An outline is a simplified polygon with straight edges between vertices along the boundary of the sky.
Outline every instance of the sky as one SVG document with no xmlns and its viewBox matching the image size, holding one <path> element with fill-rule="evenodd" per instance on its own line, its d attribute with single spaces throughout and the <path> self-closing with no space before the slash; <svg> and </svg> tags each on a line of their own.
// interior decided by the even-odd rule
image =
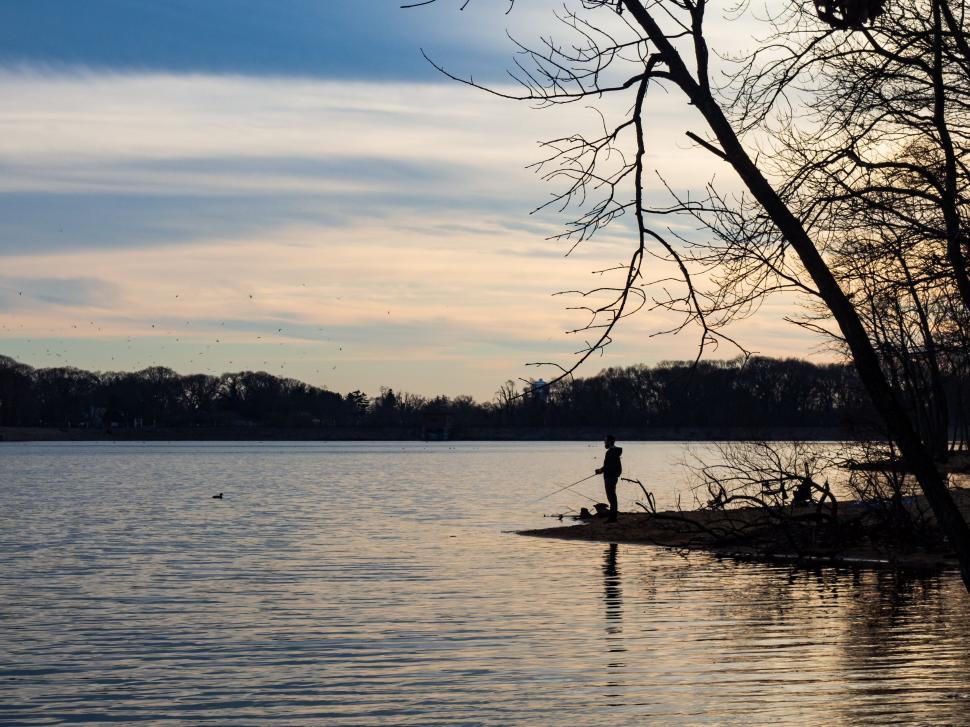
<svg viewBox="0 0 970 727">
<path fill-rule="evenodd" d="M 488 401 L 504 380 L 553 375 L 525 364 L 551 360 L 568 366 L 584 338 L 568 332 L 585 321 L 574 300 L 553 293 L 591 288 L 605 279 L 594 273 L 626 260 L 636 241 L 623 223 L 565 256 L 570 245 L 552 239 L 569 217 L 551 212 L 529 214 L 557 190 L 526 167 L 542 157 L 539 141 L 590 128 L 598 119 L 588 107 L 537 109 L 491 96 L 442 77 L 422 55 L 422 51 L 458 74 L 503 88 L 514 47 L 505 32 L 529 42 L 548 30 L 554 2 L 481 1 L 446 0 L 407 10 L 383 0 L 10 0 L 0 4 L 0 353 L 36 367 L 71 365 L 93 370 L 135 370 L 157 364 L 183 373 L 264 370 L 343 392 L 358 389 L 374 395 L 382 385 L 423 395 L 469 395 Z M 677 190 L 697 189 L 721 170 L 682 135 L 695 122 L 679 98 L 658 97 L 649 122 L 648 162 Z M 580 373 L 591 375 L 606 367 L 694 357 L 697 331 L 657 337 L 672 321 L 667 315 L 645 312 L 625 321 L 605 355 L 590 361 Z M 819 343 L 781 319 L 792 312 L 792 300 L 776 299 L 731 331 L 747 348 L 768 355 L 809 356 Z M 664 194 L 659 176 L 648 182 L 652 196 Z M 723 22 L 715 31 L 737 35 L 737 29 Z M 737 354 L 723 347 L 715 357 Z"/>
</svg>

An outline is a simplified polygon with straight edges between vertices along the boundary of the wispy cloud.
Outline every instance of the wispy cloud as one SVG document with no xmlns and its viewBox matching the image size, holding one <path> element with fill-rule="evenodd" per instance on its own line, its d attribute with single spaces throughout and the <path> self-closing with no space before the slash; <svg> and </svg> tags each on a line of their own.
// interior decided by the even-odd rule
<svg viewBox="0 0 970 727">
<path fill-rule="evenodd" d="M 108 281 L 93 277 L 12 277 L 0 274 L 0 310 L 13 311 L 35 308 L 39 306 L 48 307 L 70 308 L 85 307 L 112 308 L 119 305 L 120 287 Z"/>
<path fill-rule="evenodd" d="M 0 263 L 11 286 L 23 281 L 30 304 L 12 300 L 6 282 L 0 303 L 0 346 L 36 365 L 63 361 L 101 369 L 163 363 L 195 371 L 265 366 L 342 389 L 392 384 L 423 392 L 490 394 L 504 378 L 536 373 L 522 365 L 530 360 L 564 360 L 583 343 L 562 334 L 583 321 L 554 291 L 586 288 L 609 280 L 589 273 L 625 261 L 634 240 L 623 224 L 562 260 L 567 245 L 545 239 L 559 230 L 564 217 L 527 214 L 551 192 L 524 165 L 538 158 L 536 141 L 597 122 L 584 108 L 537 111 L 450 85 L 192 75 L 73 72 L 52 74 L 29 69 L 0 73 L 5 102 L 0 114 Z M 681 135 L 690 116 L 661 107 L 651 139 L 651 162 L 673 185 L 694 186 L 714 171 L 706 153 L 688 149 Z M 686 337 L 651 339 L 648 334 L 671 326 L 669 318 L 654 312 L 628 322 L 623 344 L 601 362 L 615 364 L 690 356 L 695 341 Z M 781 327 L 771 321 L 747 343 L 764 352 L 777 351 Z"/>
<path fill-rule="evenodd" d="M 507 16 L 505 3 L 473 3 L 462 13 L 457 2 L 443 0 L 428 7 L 402 11 L 400 0 L 246 0 L 207 0 L 203 3 L 186 0 L 84 0 L 46 0 L 42 2 L 0 3 L 0 63 L 57 67 L 83 65 L 103 71 L 130 70 L 182 73 L 233 73 L 259 76 L 402 80 L 435 76 L 418 51 L 423 45 L 447 60 L 460 61 L 479 77 L 500 76 L 511 44 L 504 41 L 504 29 L 528 33 L 541 13 L 559 5 L 552 0 L 534 0 Z"/>
</svg>

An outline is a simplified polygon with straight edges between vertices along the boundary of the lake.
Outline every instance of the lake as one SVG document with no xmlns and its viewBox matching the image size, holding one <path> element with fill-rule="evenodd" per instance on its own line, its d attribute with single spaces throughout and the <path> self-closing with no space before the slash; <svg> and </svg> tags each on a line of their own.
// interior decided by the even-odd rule
<svg viewBox="0 0 970 727">
<path fill-rule="evenodd" d="M 518 536 L 506 531 L 554 523 L 541 515 L 587 504 L 579 494 L 531 500 L 591 473 L 603 457 L 600 443 L 384 443 L 72 443 L 0 444 L 0 724 L 117 723 L 261 725 L 340 724 L 509 725 L 969 723 L 970 716 L 970 601 L 955 572 L 931 575 L 742 563 L 642 546 L 558 541 Z M 691 502 L 680 467 L 684 444 L 623 442 L 625 471 L 655 490 L 660 507 Z M 621 484 L 621 509 L 631 509 L 639 493 Z M 595 477 L 576 489 L 602 501 Z"/>
</svg>

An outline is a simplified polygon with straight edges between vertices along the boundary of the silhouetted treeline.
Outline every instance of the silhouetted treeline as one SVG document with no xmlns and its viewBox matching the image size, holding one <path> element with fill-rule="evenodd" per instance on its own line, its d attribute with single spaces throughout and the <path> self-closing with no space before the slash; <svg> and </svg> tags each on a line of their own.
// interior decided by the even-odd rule
<svg viewBox="0 0 970 727">
<path fill-rule="evenodd" d="M 695 368 L 684 362 L 668 362 L 652 367 L 642 365 L 604 370 L 597 375 L 535 388 L 509 381 L 501 386 L 493 401 L 479 403 L 469 396 L 428 398 L 384 388 L 373 398 L 359 391 L 341 394 L 263 372 L 180 375 L 165 367 L 152 367 L 136 372 L 89 372 L 70 367 L 35 369 L 0 355 L 0 425 L 64 427 L 415 427 L 445 427 L 453 433 L 463 428 L 496 427 L 838 427 L 867 415 L 868 408 L 853 369 L 839 364 L 818 365 L 797 359 L 754 358 L 747 360 L 703 362 Z"/>
<path fill-rule="evenodd" d="M 753 357 L 743 364 L 741 360 L 700 362 L 696 367 L 687 362 L 665 362 L 653 367 L 642 365 L 604 370 L 596 376 L 563 383 L 551 388 L 544 418 L 552 423 L 576 425 L 686 427 L 838 427 L 869 418 L 869 408 L 867 398 L 852 367 L 840 364 L 817 365 L 803 360 Z"/>
</svg>

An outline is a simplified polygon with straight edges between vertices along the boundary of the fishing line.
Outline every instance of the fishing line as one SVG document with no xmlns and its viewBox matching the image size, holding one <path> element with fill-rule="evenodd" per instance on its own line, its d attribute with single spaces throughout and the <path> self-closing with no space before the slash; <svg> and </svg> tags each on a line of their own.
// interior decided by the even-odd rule
<svg viewBox="0 0 970 727">
<path fill-rule="evenodd" d="M 570 489 L 571 490 L 567 490 L 572 493 L 580 496 L 585 498 L 591 502 L 595 503 L 599 502 L 596 499 L 578 491 Z"/>
<path fill-rule="evenodd" d="M 590 479 L 596 476 L 599 473 L 594 473 L 576 482 L 567 485 L 547 494 L 540 497 L 528 503 L 529 504 L 533 504 L 549 497 L 569 489 Z M 580 492 L 575 494 L 581 494 Z"/>
</svg>

